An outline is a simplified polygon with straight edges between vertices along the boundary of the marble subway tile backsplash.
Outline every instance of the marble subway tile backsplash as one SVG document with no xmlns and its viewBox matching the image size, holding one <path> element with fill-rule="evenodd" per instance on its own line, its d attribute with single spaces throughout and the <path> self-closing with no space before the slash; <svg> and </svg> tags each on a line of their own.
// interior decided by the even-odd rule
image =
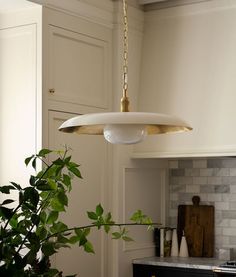
<svg viewBox="0 0 236 277">
<path fill-rule="evenodd" d="M 192 197 L 195 195 L 199 195 L 201 199 L 201 204 L 215 205 L 215 248 L 236 248 L 236 158 L 212 158 L 210 159 L 191 159 L 169 160 L 169 188 L 170 200 L 169 225 L 173 227 L 177 227 L 177 217 L 178 205 L 183 204 L 192 204 Z"/>
</svg>

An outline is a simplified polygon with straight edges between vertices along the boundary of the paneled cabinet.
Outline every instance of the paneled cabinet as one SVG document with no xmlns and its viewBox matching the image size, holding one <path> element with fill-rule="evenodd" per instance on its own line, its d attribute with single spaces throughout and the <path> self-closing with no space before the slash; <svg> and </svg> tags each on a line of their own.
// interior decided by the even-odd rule
<svg viewBox="0 0 236 277">
<path fill-rule="evenodd" d="M 85 211 L 93 210 L 98 203 L 102 203 L 104 207 L 108 209 L 108 193 L 109 167 L 108 163 L 109 153 L 108 145 L 102 137 L 79 137 L 74 134 L 65 134 L 58 131 L 59 126 L 66 120 L 76 115 L 91 112 L 109 111 L 111 100 L 111 43 L 112 33 L 111 29 L 64 13 L 44 8 L 44 31 L 43 36 L 48 45 L 43 54 L 43 68 L 48 74 L 45 78 L 43 94 L 44 103 L 47 108 L 47 130 L 45 130 L 48 140 L 45 144 L 52 148 L 60 148 L 65 144 L 72 149 L 72 157 L 79 163 L 83 179 L 80 184 L 74 183 L 72 192 L 69 199 L 68 212 L 62 217 L 69 226 L 84 225 L 89 224 Z M 77 247 L 67 250 L 60 251 L 55 258 L 56 266 L 62 269 L 65 274 L 76 273 L 82 277 L 91 276 L 100 277 L 107 276 L 107 237 L 101 232 L 92 232 L 90 238 L 93 243 L 97 255 L 89 255 Z"/>
<path fill-rule="evenodd" d="M 133 277 L 173 277 L 171 276 L 180 277 L 213 277 L 214 275 L 212 271 L 210 270 L 197 269 L 183 268 L 174 267 L 158 266 L 144 265 L 134 264 L 133 267 Z"/>
<path fill-rule="evenodd" d="M 95 109 L 106 110 L 110 109 L 111 99 L 111 29 L 97 24 L 85 21 L 85 20 L 45 8 L 44 10 L 45 28 L 44 38 L 47 43 L 48 47 L 44 52 L 45 69 L 48 74 L 46 82 L 47 86 L 46 92 L 50 104 L 57 103 L 61 109 L 68 111 L 68 105 L 93 107 Z"/>
<path fill-rule="evenodd" d="M 81 172 L 83 176 L 81 183 L 74 183 L 70 197 L 68 211 L 63 217 L 69 226 L 80 226 L 88 223 L 85 211 L 94 209 L 98 203 L 102 203 L 107 210 L 108 206 L 109 154 L 109 147 L 102 137 L 79 137 L 75 135 L 60 133 L 57 128 L 67 119 L 76 115 L 90 112 L 109 111 L 111 107 L 111 57 L 112 29 L 108 26 L 102 25 L 68 13 L 34 4 L 30 4 L 25 10 L 10 12 L 1 16 L 0 29 L 0 58 L 1 62 L 0 79 L 0 129 L 1 133 L 0 156 L 0 181 L 5 183 L 9 181 L 16 181 L 22 184 L 27 182 L 29 174 L 25 173 L 24 158 L 44 147 L 52 149 L 61 149 L 65 144 L 72 149 L 72 158 L 81 165 Z M 56 266 L 62 270 L 66 275 L 77 274 L 82 277 L 92 276 L 97 277 L 107 276 L 107 242 L 102 233 L 92 232 L 91 239 L 97 255 L 87 255 L 77 247 L 67 251 L 60 252 L 55 258 Z"/>
<path fill-rule="evenodd" d="M 53 111 L 49 111 L 49 149 L 60 149 L 65 144 L 72 149 L 71 153 L 74 160 L 78 162 L 83 179 L 72 183 L 73 188 L 69 198 L 69 205 L 67 211 L 62 218 L 65 223 L 69 226 L 82 226 L 88 224 L 87 211 L 94 210 L 96 205 L 100 202 L 108 210 L 109 175 L 108 152 L 108 145 L 102 137 L 87 136 L 78 138 L 77 135 L 69 135 L 58 131 L 58 127 L 66 120 L 73 116 L 73 114 Z M 91 276 L 102 277 L 107 276 L 107 259 L 108 255 L 107 251 L 108 237 L 105 233 L 92 230 L 89 239 L 93 244 L 96 255 L 89 255 L 77 246 L 71 248 L 62 250 L 56 255 L 55 260 L 56 266 L 61 269 L 64 273 L 69 275 L 75 273 L 82 277 Z"/>
<path fill-rule="evenodd" d="M 159 157 L 182 157 L 205 156 L 227 156 L 236 155 L 236 141 L 235 116 L 236 88 L 234 74 L 236 70 L 236 56 L 235 52 L 236 42 L 235 32 L 236 26 L 236 11 L 234 3 L 229 4 L 228 1 L 211 1 L 191 5 L 162 9 L 145 13 L 145 25 L 143 55 L 141 71 L 139 102 L 139 110 L 154 112 L 165 113 L 178 116 L 186 120 L 193 128 L 192 132 L 180 134 L 169 134 L 150 137 L 144 142 L 136 146 L 133 156 L 146 158 Z"/>
</svg>

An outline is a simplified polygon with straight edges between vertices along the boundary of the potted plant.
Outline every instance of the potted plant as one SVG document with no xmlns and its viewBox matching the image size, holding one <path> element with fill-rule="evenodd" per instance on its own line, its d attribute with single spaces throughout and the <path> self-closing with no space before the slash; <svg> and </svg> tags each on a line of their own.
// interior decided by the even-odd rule
<svg viewBox="0 0 236 277">
<path fill-rule="evenodd" d="M 122 239 L 126 241 L 133 240 L 128 236 L 127 225 L 147 225 L 150 229 L 153 225 L 151 219 L 145 215 L 139 210 L 135 212 L 131 218 L 132 223 L 125 224 L 115 223 L 110 212 L 105 213 L 101 204 L 97 205 L 94 211 L 88 211 L 87 215 L 91 223 L 85 226 L 70 227 L 60 220 L 60 213 L 65 212 L 68 205 L 68 194 L 72 188 L 72 178 L 82 178 L 78 164 L 72 161 L 67 148 L 65 151 L 53 151 L 46 149 L 42 149 L 39 153 L 30 157 L 25 159 L 25 165 L 31 165 L 35 170 L 35 175 L 31 175 L 29 179 L 29 183 L 27 187 L 23 187 L 19 184 L 12 182 L 8 185 L 0 186 L 0 194 L 5 195 L 4 199 L 0 205 L 0 217 L 1 221 L 0 234 L 0 277 L 40 276 L 45 277 L 58 276 L 63 276 L 61 272 L 57 269 L 52 267 L 50 263 L 50 257 L 56 253 L 63 247 L 69 247 L 75 244 L 81 247 L 87 252 L 94 253 L 93 245 L 88 239 L 91 228 L 103 229 L 108 234 L 110 231 L 113 239 Z M 53 152 L 57 154 L 57 158 L 50 163 L 47 163 L 48 155 Z M 42 168 L 38 173 L 36 169 L 38 161 L 44 164 Z M 10 194 L 15 191 L 18 195 L 18 200 L 15 200 Z M 111 230 L 111 226 L 115 226 L 117 230 Z"/>
</svg>

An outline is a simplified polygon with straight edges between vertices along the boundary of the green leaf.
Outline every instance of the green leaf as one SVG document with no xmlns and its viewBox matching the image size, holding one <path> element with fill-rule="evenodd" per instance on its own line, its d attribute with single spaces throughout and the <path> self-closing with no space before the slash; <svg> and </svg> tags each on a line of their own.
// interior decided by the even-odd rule
<svg viewBox="0 0 236 277">
<path fill-rule="evenodd" d="M 139 222 L 142 217 L 142 213 L 141 210 L 137 210 L 132 216 L 130 219 L 130 220 L 135 222 Z"/>
<path fill-rule="evenodd" d="M 59 244 L 59 243 L 62 244 L 68 244 L 70 241 L 68 238 L 60 234 L 58 236 L 57 234 L 57 239 L 56 243 Z"/>
<path fill-rule="evenodd" d="M 88 236 L 90 232 L 90 228 L 85 228 L 84 230 L 83 228 L 83 232 L 85 236 Z"/>
<path fill-rule="evenodd" d="M 21 203 L 22 204 L 24 200 L 24 195 L 22 191 L 19 191 L 19 203 Z"/>
<path fill-rule="evenodd" d="M 76 167 L 69 167 L 69 169 L 68 167 L 69 171 L 73 173 L 73 174 L 79 178 L 82 178 L 81 174 L 78 168 Z"/>
<path fill-rule="evenodd" d="M 88 241 L 85 236 L 81 236 L 79 242 L 79 246 L 86 245 L 84 244 Z"/>
<path fill-rule="evenodd" d="M 77 236 L 72 236 L 72 238 L 71 236 L 69 240 L 71 244 L 75 244 L 81 239 Z"/>
<path fill-rule="evenodd" d="M 36 162 L 37 158 L 34 158 L 32 162 L 32 166 L 36 171 Z"/>
<path fill-rule="evenodd" d="M 113 232 L 112 234 L 112 238 L 115 239 L 120 239 L 122 235 L 118 232 Z"/>
<path fill-rule="evenodd" d="M 124 241 L 128 242 L 135 241 L 130 237 L 126 236 L 122 236 L 122 238 Z"/>
<path fill-rule="evenodd" d="M 77 228 L 74 230 L 78 237 L 81 237 L 83 233 L 83 231 L 81 229 Z"/>
<path fill-rule="evenodd" d="M 104 210 L 103 209 L 101 205 L 102 204 L 100 204 L 96 206 L 96 213 L 99 217 L 100 216 L 102 215 Z"/>
<path fill-rule="evenodd" d="M 53 164 L 57 165 L 64 166 L 64 161 L 60 158 L 56 159 L 54 162 L 53 160 Z"/>
<path fill-rule="evenodd" d="M 80 165 L 74 162 L 70 162 L 68 166 L 71 167 L 79 167 Z"/>
<path fill-rule="evenodd" d="M 71 189 L 71 179 L 69 175 L 65 174 L 63 174 L 63 183 L 64 183 L 67 188 L 68 186 L 69 192 Z"/>
<path fill-rule="evenodd" d="M 9 204 L 15 202 L 15 201 L 11 199 L 8 199 L 4 200 L 1 204 L 1 206 Z"/>
<path fill-rule="evenodd" d="M 53 190 L 49 183 L 45 180 L 41 180 L 37 182 L 36 186 L 38 190 L 43 191 L 48 191 Z"/>
<path fill-rule="evenodd" d="M 12 241 L 12 244 L 15 246 L 17 246 L 21 244 L 22 243 L 22 239 L 21 235 L 18 235 L 14 237 Z"/>
<path fill-rule="evenodd" d="M 54 151 L 47 149 L 43 149 L 39 151 L 38 156 L 40 157 L 44 157 L 48 154 Z"/>
<path fill-rule="evenodd" d="M 32 214 L 31 219 L 33 224 L 38 225 L 40 221 L 40 216 L 39 216 L 36 214 Z"/>
<path fill-rule="evenodd" d="M 110 211 L 109 214 L 108 212 L 105 218 L 105 222 L 108 223 L 114 223 L 112 220 L 111 222 L 112 216 Z"/>
<path fill-rule="evenodd" d="M 43 244 L 41 248 L 42 251 L 44 255 L 48 257 L 56 253 L 57 252 L 54 247 L 54 243 L 50 242 L 47 242 Z"/>
<path fill-rule="evenodd" d="M 53 210 L 58 212 L 65 211 L 65 207 L 64 206 L 59 200 L 56 196 L 55 198 L 51 199 L 50 206 L 51 204 L 51 207 Z"/>
<path fill-rule="evenodd" d="M 57 190 L 57 183 L 53 180 L 49 178 L 48 177 L 47 181 L 49 185 L 52 190 Z"/>
<path fill-rule="evenodd" d="M 57 196 L 57 197 L 59 201 L 62 205 L 68 206 L 68 198 L 64 191 L 61 190 L 61 192 L 60 190 Z"/>
<path fill-rule="evenodd" d="M 95 252 L 93 248 L 93 246 L 88 240 L 83 246 L 85 251 L 88 253 L 94 253 L 95 255 Z"/>
<path fill-rule="evenodd" d="M 86 231 L 84 232 L 83 230 L 79 229 L 75 229 L 75 233 L 77 234 L 79 242 L 79 246 L 80 246 L 84 245 L 87 241 L 86 235 Z"/>
<path fill-rule="evenodd" d="M 87 211 L 87 216 L 88 214 L 89 219 L 96 220 L 98 219 L 98 217 L 96 213 L 91 211 Z"/>
<path fill-rule="evenodd" d="M 9 222 L 10 226 L 14 229 L 17 228 L 18 222 L 17 218 L 14 216 L 13 216 Z"/>
<path fill-rule="evenodd" d="M 21 191 L 22 189 L 22 187 L 18 184 L 14 182 L 10 182 L 17 190 Z"/>
<path fill-rule="evenodd" d="M 54 269 L 50 268 L 47 272 L 47 277 L 56 277 L 60 276 L 59 273 L 60 272 L 56 269 Z"/>
<path fill-rule="evenodd" d="M 56 222 L 58 223 L 54 223 L 51 229 L 54 230 L 52 231 L 57 233 L 59 232 L 63 232 L 67 230 L 68 228 L 68 226 L 62 222 Z"/>
<path fill-rule="evenodd" d="M 112 216 L 110 212 L 108 214 L 107 212 L 107 216 L 106 214 L 104 221 L 104 224 L 110 224 L 108 225 L 104 225 L 104 229 L 107 234 L 110 230 L 110 226 L 108 226 L 114 224 L 114 221 L 112 221 Z"/>
<path fill-rule="evenodd" d="M 47 215 L 45 211 L 42 211 L 40 214 L 40 219 L 43 224 L 47 223 L 46 222 Z"/>
<path fill-rule="evenodd" d="M 59 211 L 51 211 L 48 216 L 47 219 L 47 224 L 51 224 L 55 222 L 58 218 L 59 213 L 57 212 Z"/>
<path fill-rule="evenodd" d="M 33 249 L 32 249 L 27 253 L 26 257 L 27 261 L 27 263 L 31 264 L 35 262 L 37 256 L 37 252 Z"/>
<path fill-rule="evenodd" d="M 5 207 L 0 207 L 0 216 L 4 217 L 6 219 L 10 219 L 11 218 L 13 214 L 13 210 Z"/>
<path fill-rule="evenodd" d="M 8 186 L 1 186 L 0 188 L 0 192 L 5 194 L 9 194 L 10 192 L 10 190 L 15 190 L 15 187 L 10 185 L 6 185 Z"/>
<path fill-rule="evenodd" d="M 31 204 L 36 208 L 38 204 L 39 200 L 39 196 L 38 192 L 35 188 L 31 187 L 27 187 L 26 189 L 25 187 L 24 194 L 24 200 L 26 201 L 30 201 L 30 205 Z"/>
<path fill-rule="evenodd" d="M 35 234 L 37 233 L 31 232 L 29 232 L 28 235 L 29 242 L 31 243 L 31 248 L 35 246 L 34 245 L 41 243 L 40 242 L 39 237 Z"/>
<path fill-rule="evenodd" d="M 42 191 L 41 193 L 40 191 L 40 196 L 43 200 L 47 199 L 50 193 L 51 192 L 46 191 Z"/>
<path fill-rule="evenodd" d="M 31 175 L 30 178 L 29 182 L 31 186 L 35 186 L 36 182 L 36 180 L 37 180 L 35 176 Z"/>
<path fill-rule="evenodd" d="M 69 165 L 71 158 L 71 156 L 69 156 L 64 159 L 64 163 L 67 165 Z"/>
<path fill-rule="evenodd" d="M 31 156 L 25 159 L 25 161 L 26 167 L 28 165 L 34 156 L 34 155 Z"/>
<path fill-rule="evenodd" d="M 106 233 L 109 233 L 110 229 L 111 229 L 109 225 L 104 225 L 104 229 Z"/>
<path fill-rule="evenodd" d="M 46 229 L 42 226 L 41 226 L 37 228 L 36 232 L 37 236 L 41 239 L 39 240 L 42 240 L 46 238 L 48 233 Z"/>
</svg>

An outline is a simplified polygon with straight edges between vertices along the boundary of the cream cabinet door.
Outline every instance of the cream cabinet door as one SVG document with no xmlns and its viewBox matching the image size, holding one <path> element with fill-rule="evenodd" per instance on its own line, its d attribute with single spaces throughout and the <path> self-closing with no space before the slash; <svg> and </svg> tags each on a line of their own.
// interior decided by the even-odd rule
<svg viewBox="0 0 236 277">
<path fill-rule="evenodd" d="M 108 41 L 99 38 L 99 34 L 92 36 L 77 32 L 64 29 L 56 26 L 48 25 L 49 31 L 49 100 L 82 105 L 90 106 L 98 108 L 107 109 L 109 104 L 108 94 L 109 92 L 109 76 L 110 72 L 108 60 L 109 60 L 109 45 Z"/>
<path fill-rule="evenodd" d="M 69 204 L 68 211 L 62 217 L 65 222 L 70 226 L 79 226 L 88 224 L 90 222 L 87 216 L 86 211 L 94 210 L 97 204 L 102 203 L 106 208 L 108 196 L 108 168 L 107 160 L 108 146 L 102 137 L 77 136 L 76 134 L 66 134 L 58 131 L 58 127 L 62 124 L 63 121 L 75 115 L 59 112 L 49 111 L 49 147 L 52 149 L 62 149 L 65 144 L 72 149 L 71 152 L 73 160 L 80 164 L 80 168 L 83 178 L 82 180 L 75 180 L 73 184 L 73 188 L 69 198 Z M 93 243 L 96 255 L 84 253 L 77 245 L 71 249 L 64 249 L 56 255 L 56 266 L 61 269 L 64 273 L 69 275 L 77 273 L 81 277 L 86 277 L 90 276 L 97 277 L 102 277 L 107 276 L 106 270 L 107 262 L 107 236 L 101 231 L 91 231 L 90 240 Z"/>
<path fill-rule="evenodd" d="M 10 28 L 2 29 L 0 23 L 0 180 L 1 184 L 11 181 L 18 182 L 23 185 L 27 183 L 29 175 L 24 163 L 24 159 L 28 156 L 36 152 L 39 142 L 38 138 L 40 133 L 40 128 L 37 129 L 37 122 L 38 118 L 37 113 L 39 113 L 37 98 L 36 59 L 37 55 L 36 48 L 36 32 L 37 28 L 36 24 L 31 24 L 23 26 L 15 26 Z"/>
</svg>

